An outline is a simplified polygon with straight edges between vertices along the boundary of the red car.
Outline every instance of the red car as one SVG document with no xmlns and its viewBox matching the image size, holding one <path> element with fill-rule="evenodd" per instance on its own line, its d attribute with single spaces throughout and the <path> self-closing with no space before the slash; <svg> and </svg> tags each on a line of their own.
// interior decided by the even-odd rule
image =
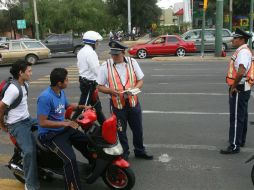
<svg viewBox="0 0 254 190">
<path fill-rule="evenodd" d="M 162 35 L 144 44 L 141 44 L 135 45 L 129 48 L 128 53 L 131 55 L 136 56 L 141 59 L 145 58 L 148 56 L 159 55 L 174 54 L 178 56 L 185 56 L 186 53 L 196 52 L 196 47 L 194 43 L 195 42 L 189 42 L 185 41 L 178 36 L 176 35 Z"/>
</svg>

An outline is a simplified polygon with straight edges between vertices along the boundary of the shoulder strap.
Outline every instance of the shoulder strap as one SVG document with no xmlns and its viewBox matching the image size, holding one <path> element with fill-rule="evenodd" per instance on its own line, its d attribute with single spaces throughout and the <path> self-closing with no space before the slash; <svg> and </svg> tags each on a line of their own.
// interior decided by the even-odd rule
<svg viewBox="0 0 254 190">
<path fill-rule="evenodd" d="M 11 84 L 13 84 L 17 87 L 19 91 L 19 95 L 18 96 L 15 100 L 9 107 L 7 110 L 7 112 L 11 110 L 12 109 L 16 108 L 21 102 L 23 97 L 23 92 L 21 86 L 18 82 L 17 80 L 13 80 L 12 79 Z M 25 88 L 28 94 L 28 87 L 26 83 L 24 83 Z"/>
</svg>

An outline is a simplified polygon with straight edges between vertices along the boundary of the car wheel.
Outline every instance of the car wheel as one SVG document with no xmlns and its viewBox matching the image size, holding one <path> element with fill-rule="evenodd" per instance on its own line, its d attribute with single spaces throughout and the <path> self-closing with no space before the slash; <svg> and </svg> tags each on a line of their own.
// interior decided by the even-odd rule
<svg viewBox="0 0 254 190">
<path fill-rule="evenodd" d="M 35 64 L 37 62 L 38 58 L 36 55 L 35 55 L 29 54 L 31 55 L 27 55 L 25 59 L 26 61 L 32 64 Z"/>
<path fill-rule="evenodd" d="M 227 45 L 226 44 L 222 44 L 222 51 L 226 51 L 227 49 Z"/>
<path fill-rule="evenodd" d="M 185 49 L 181 48 L 180 48 L 178 49 L 177 50 L 176 54 L 178 57 L 182 57 L 185 56 L 186 52 Z"/>
<path fill-rule="evenodd" d="M 147 51 L 143 49 L 139 49 L 141 50 L 138 50 L 137 54 L 138 58 L 143 59 L 147 57 Z"/>
</svg>

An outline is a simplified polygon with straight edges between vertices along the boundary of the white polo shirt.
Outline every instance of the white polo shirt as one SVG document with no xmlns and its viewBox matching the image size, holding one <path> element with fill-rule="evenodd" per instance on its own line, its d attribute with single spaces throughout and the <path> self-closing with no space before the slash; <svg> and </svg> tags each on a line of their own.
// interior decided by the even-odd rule
<svg viewBox="0 0 254 190">
<path fill-rule="evenodd" d="M 100 66 L 98 75 L 97 79 L 97 83 L 100 85 L 107 86 L 107 87 L 109 86 L 108 81 L 108 75 L 107 62 L 105 62 Z M 120 77 L 122 84 L 125 85 L 127 81 L 126 80 L 126 64 L 124 61 L 123 63 L 119 63 L 115 64 L 115 67 Z M 143 79 L 144 75 L 144 74 L 141 69 L 139 65 L 135 59 L 131 58 L 133 67 L 135 74 L 136 74 L 137 80 L 139 80 Z M 111 61 L 112 62 L 113 62 L 112 58 Z"/>
<path fill-rule="evenodd" d="M 240 63 L 241 64 L 242 64 L 246 70 L 245 75 L 246 75 L 250 68 L 252 59 L 252 55 L 250 51 L 247 49 L 244 49 L 240 50 L 234 63 L 234 66 L 236 70 L 237 72 L 239 68 Z M 243 84 L 245 82 L 246 78 L 242 78 L 242 79 L 239 84 Z M 241 48 L 240 46 L 238 49 Z M 245 43 L 244 45 L 246 45 Z"/>
<path fill-rule="evenodd" d="M 91 46 L 90 45 L 86 45 L 78 52 L 77 57 L 77 65 L 79 72 L 79 76 L 84 77 L 89 80 L 96 80 L 98 74 L 99 66 L 100 68 L 98 56 Z"/>
<path fill-rule="evenodd" d="M 27 100 L 27 92 L 25 86 L 21 86 L 23 93 L 23 97 L 21 102 L 16 108 L 12 109 L 8 112 L 6 123 L 9 124 L 13 124 L 20 121 L 25 119 L 29 117 L 30 116 L 29 114 Z M 18 89 L 14 84 L 10 84 L 10 85 L 5 92 L 4 96 L 2 100 L 3 103 L 9 106 L 15 101 L 19 94 L 19 90 Z"/>
</svg>

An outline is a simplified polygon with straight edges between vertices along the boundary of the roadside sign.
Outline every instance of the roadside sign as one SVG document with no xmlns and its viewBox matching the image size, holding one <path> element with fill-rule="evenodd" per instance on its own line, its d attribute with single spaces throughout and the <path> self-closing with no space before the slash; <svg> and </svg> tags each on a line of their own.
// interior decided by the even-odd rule
<svg viewBox="0 0 254 190">
<path fill-rule="evenodd" d="M 25 29 L 26 27 L 26 20 L 17 20 L 17 28 L 20 29 Z"/>
</svg>

